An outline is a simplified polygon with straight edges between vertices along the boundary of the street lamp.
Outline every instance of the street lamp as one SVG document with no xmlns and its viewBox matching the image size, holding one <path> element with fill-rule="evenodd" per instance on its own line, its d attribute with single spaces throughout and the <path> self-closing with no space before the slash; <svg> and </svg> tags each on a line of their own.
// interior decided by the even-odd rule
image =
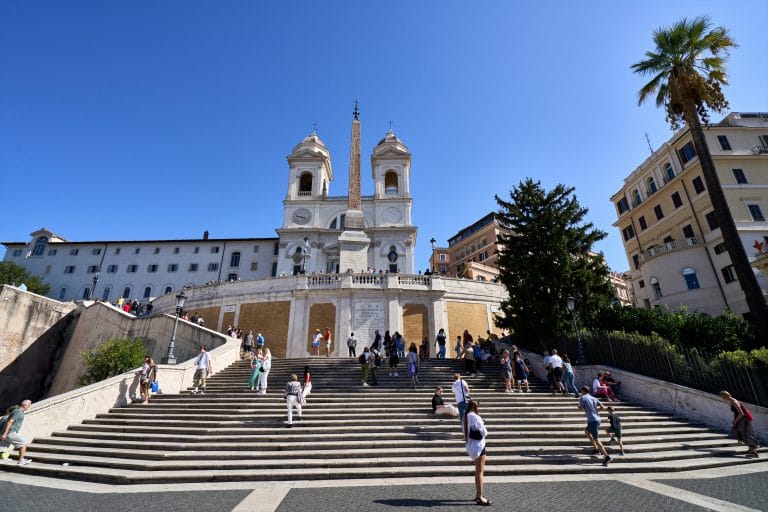
<svg viewBox="0 0 768 512">
<path fill-rule="evenodd" d="M 436 240 L 434 237 L 430 239 L 431 248 L 432 250 L 431 261 L 431 265 L 430 265 L 432 273 L 435 273 L 436 269 L 435 254 L 436 244 Z"/>
<path fill-rule="evenodd" d="M 167 353 L 164 359 L 165 359 L 166 364 L 175 365 L 177 362 L 175 355 L 174 356 L 175 341 L 178 323 L 180 317 L 183 310 L 184 303 L 187 298 L 182 290 L 176 297 L 177 302 L 176 305 L 176 317 L 174 323 L 172 334 Z"/>
<path fill-rule="evenodd" d="M 99 271 L 100 273 L 100 267 L 97 267 L 94 274 L 92 278 L 92 286 L 91 290 L 89 294 L 89 299 L 94 299 L 96 296 L 96 287 L 100 276 Z"/>
<path fill-rule="evenodd" d="M 577 325 L 574 311 L 575 309 L 575 299 L 572 295 L 566 298 L 567 302 L 567 307 L 570 312 L 572 317 L 572 321 L 574 329 L 577 339 L 577 364 L 586 364 L 586 359 L 583 345 Z"/>
<path fill-rule="evenodd" d="M 308 256 L 310 248 L 309 238 L 306 235 L 303 239 L 304 244 L 304 248 L 302 262 L 302 267 L 301 272 L 302 274 L 306 274 L 306 260 Z"/>
</svg>

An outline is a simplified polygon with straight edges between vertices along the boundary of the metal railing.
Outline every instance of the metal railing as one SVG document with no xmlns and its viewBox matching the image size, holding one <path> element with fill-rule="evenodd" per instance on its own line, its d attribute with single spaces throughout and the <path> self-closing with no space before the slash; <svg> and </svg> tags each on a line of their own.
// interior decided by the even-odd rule
<svg viewBox="0 0 768 512">
<path fill-rule="evenodd" d="M 608 333 L 600 333 L 592 335 L 582 333 L 587 364 L 600 365 L 617 368 L 710 393 L 717 393 L 722 390 L 727 390 L 738 399 L 768 408 L 768 370 L 738 365 L 727 359 L 695 349 L 657 345 L 649 345 L 618 340 Z M 573 361 L 577 352 L 577 341 L 575 337 L 568 336 L 557 340 L 549 345 L 557 348 L 560 354 L 570 354 Z M 540 352 L 541 346 L 526 347 L 523 343 L 517 342 L 519 346 Z"/>
<path fill-rule="evenodd" d="M 676 240 L 651 247 L 642 253 L 641 260 L 645 262 L 659 255 L 696 246 L 702 245 L 706 242 L 703 237 L 693 237 L 680 240 Z"/>
</svg>

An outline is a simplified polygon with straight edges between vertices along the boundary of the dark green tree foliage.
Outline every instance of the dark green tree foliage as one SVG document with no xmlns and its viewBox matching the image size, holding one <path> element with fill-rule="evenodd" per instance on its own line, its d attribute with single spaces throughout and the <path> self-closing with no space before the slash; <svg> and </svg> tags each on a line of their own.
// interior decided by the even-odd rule
<svg viewBox="0 0 768 512">
<path fill-rule="evenodd" d="M 608 269 L 601 254 L 591 253 L 593 244 L 606 237 L 606 233 L 595 228 L 584 220 L 588 210 L 581 207 L 573 193 L 574 189 L 559 184 L 551 191 L 544 190 L 540 183 L 528 178 L 511 190 L 509 202 L 495 196 L 500 209 L 498 213 L 500 222 L 512 234 L 499 236 L 500 252 L 498 259 L 501 281 L 509 291 L 509 299 L 501 303 L 505 317 L 497 321 L 499 327 L 512 329 L 516 336 L 543 341 L 570 328 L 570 315 L 566 305 L 566 297 L 573 296 L 576 300 L 579 319 L 592 317 L 600 305 L 609 302 L 612 296 L 608 280 Z"/>
<path fill-rule="evenodd" d="M 2 261 L 0 264 L 0 284 L 9 284 L 17 286 L 25 284 L 30 292 L 41 295 L 45 295 L 50 289 L 50 285 L 42 282 L 39 277 L 30 275 L 25 268 L 15 263 L 8 261 Z"/>
<path fill-rule="evenodd" d="M 84 350 L 80 352 L 81 358 L 86 371 L 79 378 L 80 385 L 85 385 L 100 381 L 110 377 L 115 376 L 141 366 L 147 351 L 141 338 L 138 337 L 131 340 L 113 338 L 91 350 Z"/>
</svg>

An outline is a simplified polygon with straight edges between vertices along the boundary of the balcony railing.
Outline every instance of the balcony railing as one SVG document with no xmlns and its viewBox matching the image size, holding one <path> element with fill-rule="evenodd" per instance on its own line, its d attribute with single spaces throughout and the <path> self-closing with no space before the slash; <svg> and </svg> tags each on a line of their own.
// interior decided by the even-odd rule
<svg viewBox="0 0 768 512">
<path fill-rule="evenodd" d="M 705 242 L 704 237 L 694 237 L 681 240 L 676 240 L 651 247 L 642 253 L 641 259 L 644 263 L 660 255 L 679 250 L 686 249 L 697 246 L 703 246 Z"/>
<path fill-rule="evenodd" d="M 751 151 L 753 155 L 763 155 L 768 154 L 768 146 L 766 146 L 758 145 L 751 148 Z"/>
</svg>

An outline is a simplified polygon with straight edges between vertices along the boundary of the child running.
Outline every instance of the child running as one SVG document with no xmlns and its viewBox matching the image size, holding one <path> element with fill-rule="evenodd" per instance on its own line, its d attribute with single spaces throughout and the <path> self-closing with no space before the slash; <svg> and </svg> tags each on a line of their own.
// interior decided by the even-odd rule
<svg viewBox="0 0 768 512">
<path fill-rule="evenodd" d="M 617 441 L 620 449 L 620 455 L 625 455 L 623 441 L 622 442 L 621 421 L 619 416 L 615 414 L 612 406 L 608 406 L 607 409 L 608 413 L 609 427 L 607 428 L 607 432 L 611 437 L 607 444 L 611 444 L 612 442 Z"/>
</svg>

